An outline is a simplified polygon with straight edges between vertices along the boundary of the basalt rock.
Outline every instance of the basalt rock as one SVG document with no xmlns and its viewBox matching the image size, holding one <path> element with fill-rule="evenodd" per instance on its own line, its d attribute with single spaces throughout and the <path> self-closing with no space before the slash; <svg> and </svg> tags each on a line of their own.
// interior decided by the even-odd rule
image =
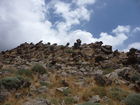
<svg viewBox="0 0 140 105">
<path fill-rule="evenodd" d="M 129 52 L 127 53 L 128 59 L 127 60 L 127 64 L 140 64 L 140 50 L 134 49 L 136 48 L 131 48 Z"/>
<path fill-rule="evenodd" d="M 112 46 L 108 45 L 104 45 L 106 46 L 102 46 L 101 49 L 104 53 L 109 54 L 113 53 L 112 52 Z"/>
<path fill-rule="evenodd" d="M 73 48 L 75 49 L 79 49 L 81 45 L 81 40 L 79 39 L 78 38 L 74 44 Z"/>
</svg>

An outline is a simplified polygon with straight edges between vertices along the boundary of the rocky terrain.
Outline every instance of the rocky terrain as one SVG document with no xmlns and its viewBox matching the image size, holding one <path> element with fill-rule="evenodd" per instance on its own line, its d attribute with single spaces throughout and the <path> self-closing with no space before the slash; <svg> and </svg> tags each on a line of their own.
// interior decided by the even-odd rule
<svg viewBox="0 0 140 105">
<path fill-rule="evenodd" d="M 119 52 L 118 50 L 113 51 L 112 46 L 108 45 L 103 45 L 103 43 L 99 42 L 88 44 L 81 44 L 81 40 L 79 38 L 72 47 L 69 47 L 69 42 L 65 45 L 49 44 L 51 43 L 43 44 L 41 40 L 38 44 L 29 43 L 24 43 L 17 47 L 11 50 L 5 51 L 0 52 L 0 105 L 140 105 L 140 50 L 132 48 L 127 53 L 123 52 Z"/>
</svg>

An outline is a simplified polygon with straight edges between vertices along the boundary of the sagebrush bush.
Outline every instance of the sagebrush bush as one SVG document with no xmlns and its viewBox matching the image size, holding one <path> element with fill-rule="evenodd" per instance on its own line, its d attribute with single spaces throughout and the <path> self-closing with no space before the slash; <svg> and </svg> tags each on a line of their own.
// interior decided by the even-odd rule
<svg viewBox="0 0 140 105">
<path fill-rule="evenodd" d="M 134 93 L 136 94 L 131 94 L 126 97 L 125 102 L 126 105 L 140 105 L 140 93 L 138 94 Z"/>
<path fill-rule="evenodd" d="M 48 82 L 40 81 L 40 85 L 43 86 L 47 86 L 47 88 L 50 84 Z"/>
<path fill-rule="evenodd" d="M 22 70 L 18 70 L 16 74 L 19 75 L 30 77 L 32 76 L 32 71 L 27 69 L 20 69 Z"/>
<path fill-rule="evenodd" d="M 96 87 L 91 90 L 95 93 L 94 94 L 101 96 L 99 97 L 103 97 L 106 96 L 107 92 L 106 94 L 106 89 L 103 87 Z"/>
<path fill-rule="evenodd" d="M 39 64 L 37 64 L 32 67 L 32 71 L 36 73 L 43 74 L 47 73 L 45 68 L 41 65 Z"/>
<path fill-rule="evenodd" d="M 109 97 L 115 100 L 121 101 L 125 99 L 128 95 L 129 93 L 128 92 L 123 90 L 120 88 L 114 87 L 116 88 L 111 88 L 108 93 Z"/>
<path fill-rule="evenodd" d="M 64 89 L 63 91 L 63 95 L 66 96 L 68 96 L 71 92 L 71 90 L 69 89 Z"/>
<path fill-rule="evenodd" d="M 15 76 L 17 77 L 6 77 L 1 79 L 0 82 L 0 87 L 4 87 L 4 88 L 9 90 L 12 89 L 16 89 L 16 90 L 20 88 L 21 88 L 21 86 L 25 87 L 29 87 L 26 85 L 30 85 L 29 82 L 30 84 L 29 80 L 23 78 L 19 76 Z"/>
<path fill-rule="evenodd" d="M 66 105 L 71 105 L 75 103 L 76 102 L 74 98 L 72 97 L 66 97 L 65 96 L 64 101 Z"/>
</svg>

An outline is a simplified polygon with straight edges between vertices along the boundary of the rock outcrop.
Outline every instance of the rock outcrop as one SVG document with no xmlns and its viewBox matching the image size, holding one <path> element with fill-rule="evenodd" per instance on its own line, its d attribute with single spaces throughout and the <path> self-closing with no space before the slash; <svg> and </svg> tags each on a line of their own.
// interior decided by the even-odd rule
<svg viewBox="0 0 140 105">
<path fill-rule="evenodd" d="M 78 39 L 71 48 L 70 43 L 67 43 L 65 46 L 61 45 L 53 44 L 49 43 L 45 44 L 41 41 L 36 44 L 26 42 L 22 44 L 16 48 L 9 50 L 0 52 L 0 103 L 11 102 L 12 94 L 15 99 L 17 103 L 16 105 L 21 105 L 21 102 L 23 102 L 22 105 L 75 105 L 86 101 L 90 101 L 93 103 L 105 103 L 105 97 L 111 100 L 118 102 L 119 101 L 114 99 L 111 97 L 115 94 L 120 102 L 120 97 L 124 97 L 127 92 L 120 95 L 120 93 L 115 93 L 106 92 L 110 90 L 110 87 L 114 86 L 119 87 L 126 87 L 134 92 L 140 92 L 140 50 L 132 48 L 129 52 L 125 53 L 126 52 L 120 52 L 117 50 L 112 50 L 112 46 L 108 45 L 103 45 L 103 41 L 87 44 L 82 44 L 82 40 Z M 77 101 L 73 101 L 76 100 L 72 97 L 78 97 Z M 24 97 L 24 102 L 20 100 Z M 122 104 L 123 100 L 118 104 Z M 41 99 L 36 97 L 43 97 Z M 96 88 L 95 92 L 93 88 Z M 29 100 L 25 102 L 28 98 Z M 108 105 L 109 102 L 105 104 Z M 111 103 L 113 105 L 117 104 Z M 99 87 L 99 91 L 98 88 L 95 87 Z"/>
</svg>

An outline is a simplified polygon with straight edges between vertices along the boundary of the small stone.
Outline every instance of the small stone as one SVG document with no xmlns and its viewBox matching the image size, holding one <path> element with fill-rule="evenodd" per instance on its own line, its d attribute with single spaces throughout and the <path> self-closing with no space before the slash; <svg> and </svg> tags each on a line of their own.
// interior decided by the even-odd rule
<svg viewBox="0 0 140 105">
<path fill-rule="evenodd" d="M 62 87 L 55 89 L 60 92 L 62 92 L 67 89 L 69 88 L 67 87 Z"/>
<path fill-rule="evenodd" d="M 94 103 L 99 103 L 101 101 L 101 97 L 100 99 L 99 95 L 94 95 L 96 96 L 91 96 L 93 97 L 89 100 L 92 101 Z"/>
<path fill-rule="evenodd" d="M 48 91 L 48 88 L 45 86 L 43 86 L 39 88 L 38 87 L 37 92 L 42 93 L 44 93 Z"/>
</svg>

